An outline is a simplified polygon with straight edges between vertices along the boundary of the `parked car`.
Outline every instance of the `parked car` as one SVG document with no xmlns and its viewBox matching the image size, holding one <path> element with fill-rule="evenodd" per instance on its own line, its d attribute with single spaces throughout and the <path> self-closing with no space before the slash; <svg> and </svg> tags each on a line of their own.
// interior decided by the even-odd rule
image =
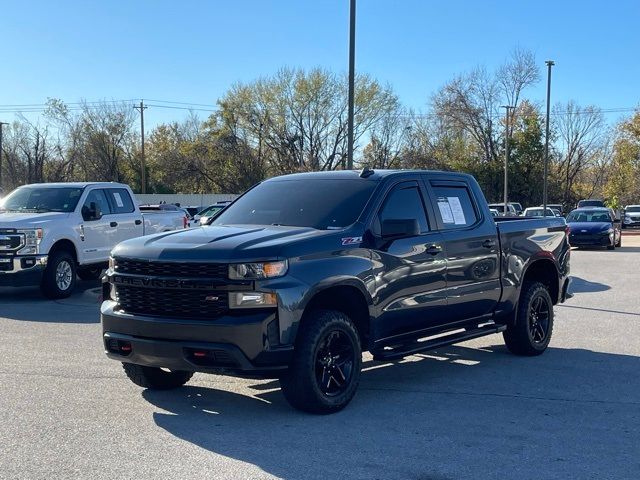
<svg viewBox="0 0 640 480">
<path fill-rule="evenodd" d="M 524 210 L 520 202 L 510 202 L 510 203 L 514 208 L 515 211 L 518 216 L 522 215 Z"/>
<path fill-rule="evenodd" d="M 82 279 L 97 279 L 107 266 L 110 250 L 119 242 L 147 234 L 175 230 L 183 227 L 183 216 L 181 212 L 156 214 L 141 213 L 128 186 L 117 183 L 46 183 L 22 186 L 7 195 L 0 204 L 0 286 L 22 286 L 39 285 L 46 296 L 52 298 L 68 297 L 73 292 L 76 282 L 76 274 Z"/>
<path fill-rule="evenodd" d="M 569 239 L 571 246 L 605 246 L 611 250 L 622 246 L 621 240 L 620 221 L 615 218 L 611 209 L 600 207 L 585 207 L 576 209 L 569 213 L 566 219 L 570 232 Z"/>
<path fill-rule="evenodd" d="M 501 218 L 494 221 L 477 182 L 469 175 L 450 172 L 416 171 L 365 171 L 338 171 L 295 174 L 266 180 L 249 190 L 215 218 L 210 226 L 153 238 L 128 240 L 115 247 L 104 283 L 101 316 L 105 354 L 122 363 L 129 379 L 141 387 L 163 389 L 184 385 L 196 371 L 255 377 L 279 378 L 284 396 L 296 409 L 329 414 L 347 406 L 359 383 L 363 351 L 370 351 L 376 360 L 387 361 L 501 331 L 508 348 L 517 355 L 543 354 L 550 340 L 553 324 L 553 306 L 567 297 L 570 252 L 564 218 L 517 219 Z"/>
<path fill-rule="evenodd" d="M 497 209 L 491 208 L 489 210 L 492 216 L 492 217 L 496 217 L 500 216 L 500 212 Z"/>
<path fill-rule="evenodd" d="M 640 225 L 640 205 L 629 205 L 625 207 L 623 214 L 624 213 L 622 220 L 622 228 L 636 227 Z"/>
<path fill-rule="evenodd" d="M 580 200 L 577 205 L 577 208 L 590 207 L 605 207 L 604 201 L 603 200 L 593 199 L 586 199 L 584 200 Z"/>
<path fill-rule="evenodd" d="M 214 218 L 225 208 L 232 202 L 230 201 L 221 201 L 217 203 L 209 206 L 196 215 L 195 220 L 201 225 L 206 225 Z"/>
<path fill-rule="evenodd" d="M 560 210 L 559 210 L 555 208 L 551 208 L 552 212 L 558 217 L 562 217 L 563 216 Z"/>
<path fill-rule="evenodd" d="M 564 208 L 562 204 L 547 204 L 547 207 L 553 209 L 551 210 L 556 210 L 561 214 L 558 216 L 564 216 Z M 543 207 L 543 205 L 538 206 L 541 207 Z"/>
<path fill-rule="evenodd" d="M 544 217 L 544 207 L 530 207 L 524 210 L 524 217 Z M 546 212 L 546 217 L 551 217 L 560 216 L 558 211 L 557 215 L 551 208 L 547 207 Z"/>
<path fill-rule="evenodd" d="M 505 210 L 504 203 L 495 203 L 493 204 L 489 204 L 489 208 L 497 210 L 499 214 L 499 216 L 503 217 L 505 216 L 509 217 L 510 216 L 517 216 L 517 214 L 515 208 L 511 203 L 507 204 L 506 214 L 505 215 Z"/>
</svg>

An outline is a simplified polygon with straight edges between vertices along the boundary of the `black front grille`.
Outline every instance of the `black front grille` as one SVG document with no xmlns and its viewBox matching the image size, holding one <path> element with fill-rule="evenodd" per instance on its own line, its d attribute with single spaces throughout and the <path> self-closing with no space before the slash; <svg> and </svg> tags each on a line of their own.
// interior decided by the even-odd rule
<svg viewBox="0 0 640 480">
<path fill-rule="evenodd" d="M 190 263 L 168 262 L 150 262 L 135 260 L 116 258 L 115 265 L 115 269 L 116 273 L 143 275 L 148 276 L 157 276 L 179 278 L 226 278 L 228 273 L 228 264 L 212 263 Z"/>
<path fill-rule="evenodd" d="M 227 292 L 221 291 L 212 291 L 169 289 L 156 289 L 123 285 L 116 285 L 116 300 L 121 310 L 127 313 L 180 318 L 195 318 L 204 319 L 217 317 L 225 313 L 228 308 Z"/>
<path fill-rule="evenodd" d="M 0 251 L 8 251 L 17 250 L 22 244 L 22 235 L 12 234 L 4 234 L 0 233 Z"/>
</svg>

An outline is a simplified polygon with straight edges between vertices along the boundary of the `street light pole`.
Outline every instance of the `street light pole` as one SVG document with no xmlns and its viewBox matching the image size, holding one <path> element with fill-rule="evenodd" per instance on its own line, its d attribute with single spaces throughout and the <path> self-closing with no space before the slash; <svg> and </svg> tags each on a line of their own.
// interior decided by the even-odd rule
<svg viewBox="0 0 640 480">
<path fill-rule="evenodd" d="M 503 105 L 502 108 L 505 108 L 506 113 L 505 130 L 505 148 L 504 171 L 504 193 L 503 197 L 504 207 L 504 215 L 507 216 L 508 212 L 508 173 L 509 151 L 509 137 L 510 115 L 510 111 L 516 107 L 508 105 Z"/>
<path fill-rule="evenodd" d="M 146 169 L 145 148 L 144 125 L 144 110 L 149 107 L 144 105 L 143 100 L 141 100 L 139 106 L 134 106 L 133 108 L 140 111 L 141 129 L 141 193 L 144 194 L 146 193 Z"/>
<path fill-rule="evenodd" d="M 549 60 L 545 62 L 548 68 L 547 91 L 546 120 L 545 149 L 544 161 L 543 194 L 543 216 L 546 216 L 547 211 L 548 193 L 548 173 L 549 151 L 549 142 L 550 120 L 550 107 L 551 73 L 552 68 L 555 64 L 554 61 Z"/>
<path fill-rule="evenodd" d="M 0 121 L 0 195 L 2 192 L 2 155 L 3 149 L 2 151 L 3 143 L 3 126 L 5 125 L 9 125 L 8 123 Z"/>
<path fill-rule="evenodd" d="M 349 170 L 353 169 L 353 154 L 354 132 L 354 91 L 355 75 L 354 71 L 355 67 L 355 30 L 356 8 L 356 0 L 350 0 L 350 20 L 349 43 L 349 58 L 348 87 L 348 123 L 347 168 Z"/>
</svg>

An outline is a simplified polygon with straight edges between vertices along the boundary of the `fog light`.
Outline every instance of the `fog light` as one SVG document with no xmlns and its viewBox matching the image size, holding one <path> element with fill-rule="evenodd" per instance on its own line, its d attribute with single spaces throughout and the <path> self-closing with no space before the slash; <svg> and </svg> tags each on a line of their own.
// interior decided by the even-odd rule
<svg viewBox="0 0 640 480">
<path fill-rule="evenodd" d="M 277 297 L 275 293 L 257 292 L 231 292 L 229 296 L 229 304 L 230 308 L 245 308 L 268 307 L 273 307 L 277 305 Z"/>
</svg>

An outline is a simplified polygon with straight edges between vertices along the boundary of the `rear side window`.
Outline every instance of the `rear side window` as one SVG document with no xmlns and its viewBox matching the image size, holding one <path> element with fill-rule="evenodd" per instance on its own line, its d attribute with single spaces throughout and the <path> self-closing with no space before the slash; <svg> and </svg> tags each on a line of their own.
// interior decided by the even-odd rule
<svg viewBox="0 0 640 480">
<path fill-rule="evenodd" d="M 111 203 L 113 212 L 117 214 L 131 213 L 135 211 L 134 205 L 130 196 L 126 189 L 119 189 L 115 188 L 113 189 L 108 189 L 108 194 L 110 202 Z"/>
<path fill-rule="evenodd" d="M 437 213 L 440 217 L 445 229 L 459 228 L 472 225 L 476 223 L 478 219 L 475 208 L 474 208 L 469 191 L 466 187 L 441 186 L 437 186 L 433 188 L 436 199 L 436 209 Z"/>
<path fill-rule="evenodd" d="M 384 220 L 392 219 L 396 220 L 411 219 L 417 219 L 419 225 L 421 234 L 429 230 L 421 195 L 417 186 L 406 186 L 398 186 L 388 195 L 382 208 L 379 213 L 380 226 Z"/>
</svg>

